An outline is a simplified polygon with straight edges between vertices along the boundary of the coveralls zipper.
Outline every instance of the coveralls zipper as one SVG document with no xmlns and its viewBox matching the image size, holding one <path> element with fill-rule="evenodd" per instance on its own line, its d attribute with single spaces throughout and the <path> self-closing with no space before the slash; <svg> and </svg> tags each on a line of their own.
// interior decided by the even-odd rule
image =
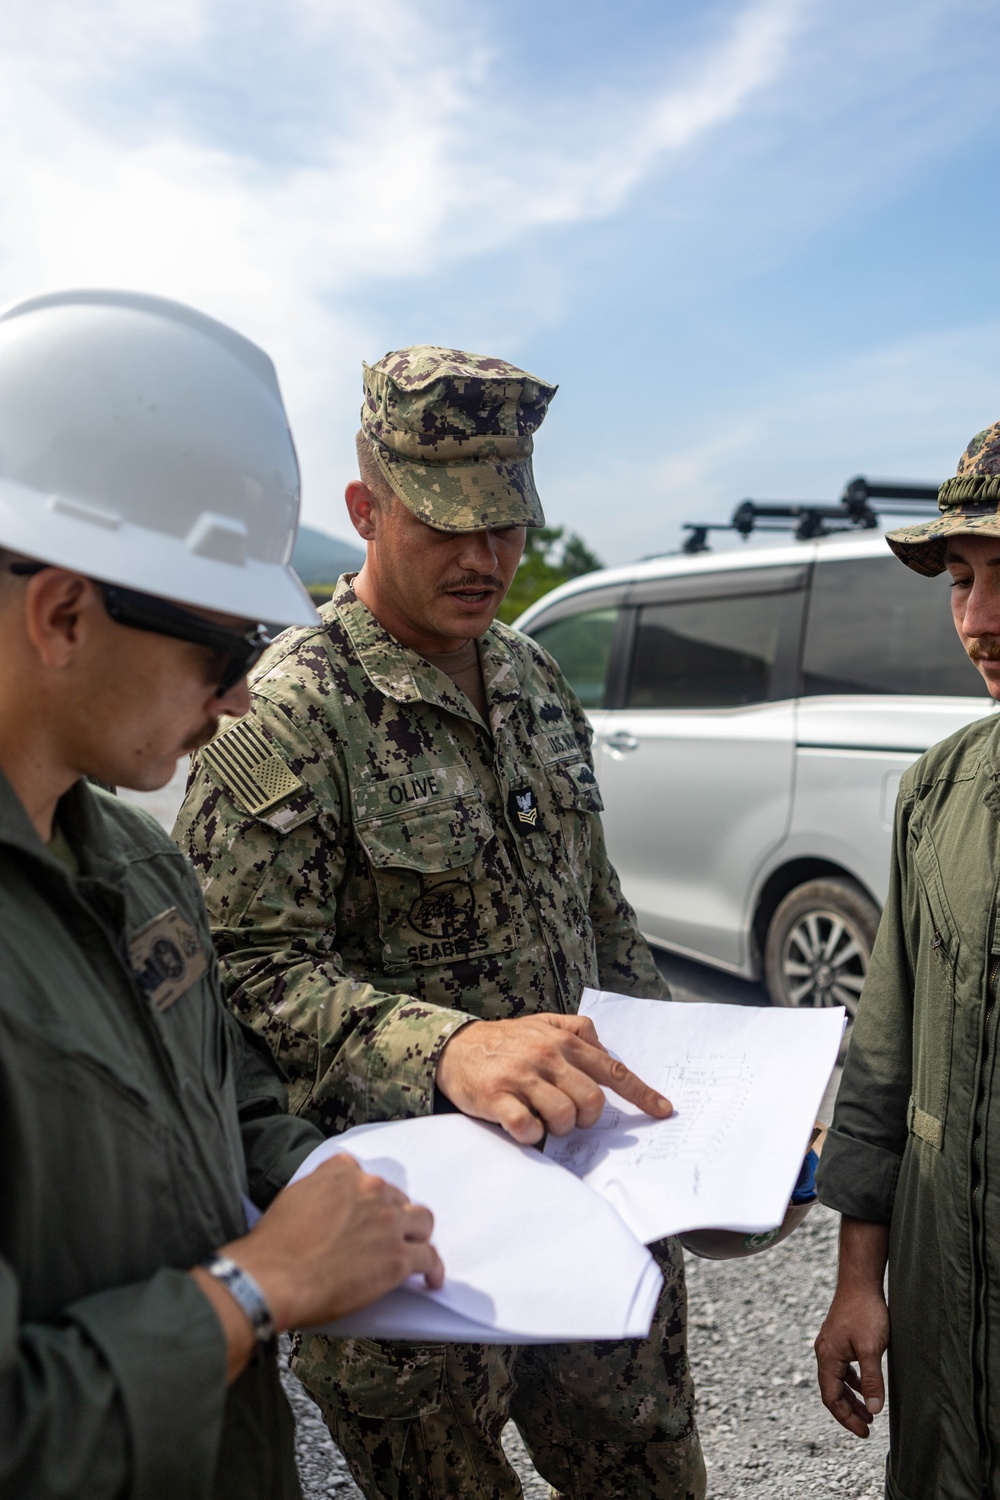
<svg viewBox="0 0 1000 1500">
<path fill-rule="evenodd" d="M 982 1027 L 982 1044 L 974 1114 L 971 1164 L 973 1252 L 973 1361 L 974 1411 L 979 1437 L 982 1467 L 982 1498 L 987 1500 L 991 1493 L 991 1479 L 994 1458 L 989 1426 L 989 1396 L 986 1377 L 988 1366 L 988 1289 L 986 1259 L 986 1234 L 984 1202 L 985 1154 L 985 1113 L 995 1053 L 991 1024 L 1000 976 L 1000 953 L 992 953 L 990 959 Z"/>
<path fill-rule="evenodd" d="M 72 880 L 67 879 L 67 895 L 113 954 L 116 967 L 121 974 L 132 999 L 139 1024 L 148 1040 L 168 1091 L 176 1106 L 177 1124 L 191 1144 L 195 1156 L 202 1164 L 210 1180 L 215 1175 L 216 1165 L 206 1148 L 206 1144 L 194 1129 L 184 1099 L 184 1083 L 178 1073 L 174 1060 L 157 1023 L 147 998 L 139 986 L 128 959 L 124 933 L 117 933 L 95 906 L 76 889 Z M 217 1095 L 210 1091 L 211 1108 L 222 1128 L 223 1139 L 227 1139 Z M 240 1169 L 235 1160 L 231 1159 L 234 1186 L 238 1196 L 243 1192 Z"/>
</svg>

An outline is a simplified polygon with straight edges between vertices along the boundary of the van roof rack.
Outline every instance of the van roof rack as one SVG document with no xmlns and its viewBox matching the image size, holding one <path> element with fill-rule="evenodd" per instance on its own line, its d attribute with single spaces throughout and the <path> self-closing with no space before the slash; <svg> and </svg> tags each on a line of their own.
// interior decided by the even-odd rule
<svg viewBox="0 0 1000 1500">
<path fill-rule="evenodd" d="M 938 485 L 891 482 L 873 482 L 860 475 L 847 483 L 838 503 L 834 505 L 810 502 L 763 502 L 747 499 L 738 503 L 728 523 L 685 523 L 682 529 L 689 532 L 680 550 L 687 555 L 709 551 L 708 535 L 709 531 L 734 530 L 745 540 L 755 531 L 792 530 L 797 540 L 810 540 L 839 532 L 876 528 L 879 522 L 878 511 L 906 510 L 937 504 Z M 872 500 L 880 502 L 877 511 L 871 504 Z"/>
</svg>

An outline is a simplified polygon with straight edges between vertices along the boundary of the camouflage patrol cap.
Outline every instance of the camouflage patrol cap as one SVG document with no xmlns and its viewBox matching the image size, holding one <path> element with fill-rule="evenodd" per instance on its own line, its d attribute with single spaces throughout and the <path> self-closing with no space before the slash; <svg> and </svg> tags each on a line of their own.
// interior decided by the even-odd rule
<svg viewBox="0 0 1000 1500">
<path fill-rule="evenodd" d="M 938 494 L 939 517 L 932 521 L 888 532 L 886 539 L 897 556 L 912 569 L 926 576 L 936 576 L 945 570 L 944 556 L 949 538 L 958 534 L 981 533 L 1000 536 L 1000 419 L 974 436 L 960 458 L 956 475 L 942 484 Z"/>
<path fill-rule="evenodd" d="M 545 522 L 532 471 L 533 434 L 541 424 L 556 387 L 502 360 L 437 346 L 420 345 L 389 353 L 372 366 L 364 365 L 364 401 L 361 414 L 362 432 L 370 439 L 379 468 L 390 487 L 416 516 L 436 529 L 458 533 L 514 525 L 541 526 Z"/>
</svg>

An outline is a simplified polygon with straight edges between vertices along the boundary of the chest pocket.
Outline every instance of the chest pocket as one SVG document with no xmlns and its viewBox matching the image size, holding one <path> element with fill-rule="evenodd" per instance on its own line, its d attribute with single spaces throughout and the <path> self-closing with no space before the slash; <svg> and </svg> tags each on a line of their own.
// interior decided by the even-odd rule
<svg viewBox="0 0 1000 1500">
<path fill-rule="evenodd" d="M 579 759 L 558 762 L 548 766 L 547 771 L 555 804 L 561 811 L 590 814 L 603 812 L 604 806 L 594 772 L 586 761 Z"/>
<path fill-rule="evenodd" d="M 603 805 L 594 774 L 586 762 L 578 759 L 550 764 L 543 770 L 525 776 L 524 790 L 529 791 L 538 813 L 532 822 L 517 818 L 515 805 L 511 805 L 512 824 L 522 850 L 534 861 L 558 871 L 559 884 L 581 880 L 589 891 L 590 881 L 590 847 L 591 815 L 603 811 Z"/>
<path fill-rule="evenodd" d="M 585 761 L 578 758 L 547 764 L 541 795 L 544 811 L 538 830 L 532 839 L 525 841 L 536 859 L 552 864 L 562 885 L 573 880 L 589 893 L 591 876 L 591 833 L 592 815 L 603 811 L 603 803 L 593 771 Z"/>
<path fill-rule="evenodd" d="M 374 819 L 356 825 L 357 836 L 368 856 L 377 893 L 383 960 L 389 968 L 411 968 L 415 965 L 447 966 L 458 961 L 514 951 L 525 942 L 524 910 L 507 854 L 496 836 L 486 808 L 479 799 L 458 799 L 432 804 L 396 817 Z"/>
</svg>

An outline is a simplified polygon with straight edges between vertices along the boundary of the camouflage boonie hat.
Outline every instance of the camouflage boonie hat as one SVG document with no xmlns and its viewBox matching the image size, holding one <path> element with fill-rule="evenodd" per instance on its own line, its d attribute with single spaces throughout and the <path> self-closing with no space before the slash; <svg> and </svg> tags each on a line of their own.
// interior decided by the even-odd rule
<svg viewBox="0 0 1000 1500">
<path fill-rule="evenodd" d="M 938 502 L 940 514 L 939 519 L 887 533 L 887 541 L 898 557 L 912 569 L 926 576 L 936 576 L 945 570 L 944 558 L 949 538 L 958 534 L 982 533 L 1000 536 L 1000 420 L 973 436 L 961 457 L 955 477 L 944 482 L 939 489 Z"/>
<path fill-rule="evenodd" d="M 362 432 L 371 440 L 378 465 L 388 484 L 416 516 L 436 529 L 467 533 L 489 527 L 544 525 L 544 516 L 532 473 L 533 437 L 557 388 L 502 360 L 423 344 L 387 354 L 373 366 L 364 365 L 364 402 L 361 413 Z"/>
</svg>

